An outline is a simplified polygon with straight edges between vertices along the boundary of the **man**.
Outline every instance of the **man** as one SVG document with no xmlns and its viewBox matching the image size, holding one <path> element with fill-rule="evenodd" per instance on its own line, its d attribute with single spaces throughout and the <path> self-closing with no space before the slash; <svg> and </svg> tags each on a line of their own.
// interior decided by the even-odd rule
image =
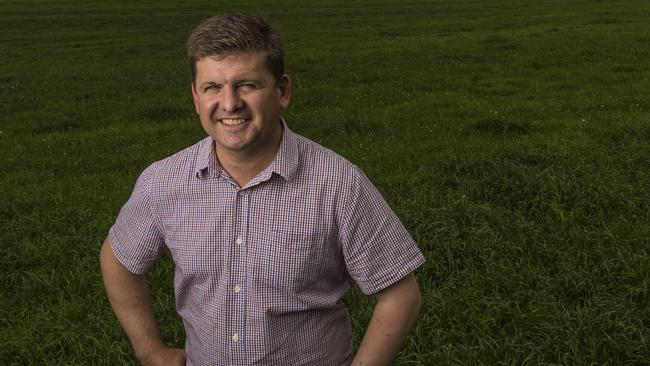
<svg viewBox="0 0 650 366">
<path fill-rule="evenodd" d="M 192 32 L 187 44 L 194 77 L 191 86 L 195 108 L 208 137 L 193 146 L 149 166 L 138 179 L 130 200 L 124 205 L 100 252 L 102 272 L 109 300 L 142 365 L 388 365 L 404 343 L 420 308 L 420 292 L 412 271 L 425 261 L 412 239 L 374 187 L 356 166 L 312 141 L 293 133 L 281 118 L 281 110 L 288 107 L 291 95 L 291 80 L 284 72 L 282 44 L 276 32 L 260 17 L 231 14 L 207 19 Z M 144 274 L 165 250 L 169 250 L 175 264 L 176 308 L 183 321 L 187 337 L 184 350 L 166 347 L 157 327 Z M 350 319 L 340 299 L 354 283 L 377 299 L 373 315 L 356 355 L 353 350 Z"/>
</svg>

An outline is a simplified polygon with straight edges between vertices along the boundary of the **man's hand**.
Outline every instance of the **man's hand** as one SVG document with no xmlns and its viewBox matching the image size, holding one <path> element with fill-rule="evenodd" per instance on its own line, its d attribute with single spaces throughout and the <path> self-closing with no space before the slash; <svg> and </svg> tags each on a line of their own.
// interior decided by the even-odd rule
<svg viewBox="0 0 650 366">
<path fill-rule="evenodd" d="M 140 358 L 141 366 L 185 366 L 186 362 L 186 352 L 182 349 L 172 348 L 164 346 L 159 349 L 153 351 L 147 355 Z"/>
<path fill-rule="evenodd" d="M 369 366 L 390 365 L 404 343 L 409 332 L 414 324 L 420 309 L 421 299 L 419 288 L 415 277 L 412 273 L 401 280 L 376 294 L 377 302 L 374 309 L 372 317 L 357 353 L 352 363 L 353 366 Z"/>
</svg>

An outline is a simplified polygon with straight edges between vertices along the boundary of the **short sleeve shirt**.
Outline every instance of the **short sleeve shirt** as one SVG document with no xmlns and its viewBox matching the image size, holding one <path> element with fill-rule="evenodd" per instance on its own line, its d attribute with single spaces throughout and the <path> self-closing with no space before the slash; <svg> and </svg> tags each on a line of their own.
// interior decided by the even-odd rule
<svg viewBox="0 0 650 366">
<path fill-rule="evenodd" d="M 219 165 L 214 152 L 214 142 L 210 136 L 186 149 L 151 165 L 140 175 L 130 198 L 122 208 L 109 234 L 109 241 L 118 260 L 130 271 L 137 274 L 145 273 L 164 252 L 169 251 L 175 265 L 174 283 L 176 308 L 184 324 L 189 365 L 345 365 L 350 363 L 354 354 L 350 319 L 341 299 L 355 283 L 366 294 L 376 293 L 405 277 L 424 262 L 424 257 L 407 231 L 376 189 L 358 167 L 331 151 L 291 131 L 285 124 L 280 146 L 273 162 L 244 187 L 240 187 Z"/>
</svg>

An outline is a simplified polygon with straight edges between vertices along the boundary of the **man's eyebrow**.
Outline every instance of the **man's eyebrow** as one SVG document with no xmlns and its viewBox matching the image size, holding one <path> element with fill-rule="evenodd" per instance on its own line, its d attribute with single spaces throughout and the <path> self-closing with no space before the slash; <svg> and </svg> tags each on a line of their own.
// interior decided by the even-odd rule
<svg viewBox="0 0 650 366">
<path fill-rule="evenodd" d="M 207 86 L 218 85 L 222 85 L 218 83 L 213 81 L 206 81 L 199 84 L 199 88 L 201 88 L 201 89 Z"/>
<path fill-rule="evenodd" d="M 233 82 L 235 84 L 239 84 L 251 82 L 259 85 L 263 85 L 265 84 L 263 80 L 252 77 L 250 78 L 245 77 L 238 79 Z"/>
</svg>

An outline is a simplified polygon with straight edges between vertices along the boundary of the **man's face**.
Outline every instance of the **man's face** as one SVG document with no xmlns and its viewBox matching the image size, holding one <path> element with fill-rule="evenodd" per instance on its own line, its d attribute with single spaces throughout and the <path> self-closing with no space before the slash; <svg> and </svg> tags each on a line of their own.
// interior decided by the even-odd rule
<svg viewBox="0 0 650 366">
<path fill-rule="evenodd" d="M 199 115 L 203 128 L 215 141 L 217 154 L 234 154 L 257 157 L 256 154 L 275 153 L 274 149 L 279 139 L 281 129 L 280 120 L 281 110 L 289 106 L 291 90 L 289 77 L 285 74 L 277 82 L 266 66 L 266 54 L 259 52 L 237 54 L 221 58 L 205 57 L 196 62 L 196 77 L 192 86 L 192 93 L 196 111 Z"/>
</svg>

